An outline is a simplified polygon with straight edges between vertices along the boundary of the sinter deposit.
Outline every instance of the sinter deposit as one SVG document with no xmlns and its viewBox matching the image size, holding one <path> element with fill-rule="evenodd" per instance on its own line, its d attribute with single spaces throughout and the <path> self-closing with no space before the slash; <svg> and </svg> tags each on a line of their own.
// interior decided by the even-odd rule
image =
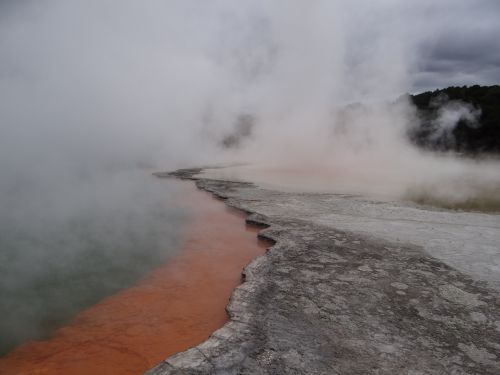
<svg viewBox="0 0 500 375">
<path fill-rule="evenodd" d="M 250 183 L 193 178 L 201 170 L 185 170 L 174 173 L 178 177 L 195 179 L 198 186 L 226 200 L 227 204 L 251 213 L 246 220 L 268 226 L 259 235 L 277 242 L 268 252 L 254 261 L 244 269 L 245 282 L 235 290 L 227 308 L 231 320 L 201 345 L 169 358 L 150 371 L 148 375 L 171 374 L 491 374 L 500 374 L 500 281 L 498 245 L 500 241 L 500 219 L 499 215 L 424 209 L 400 202 L 384 202 L 346 195 L 284 192 L 262 189 Z"/>
</svg>

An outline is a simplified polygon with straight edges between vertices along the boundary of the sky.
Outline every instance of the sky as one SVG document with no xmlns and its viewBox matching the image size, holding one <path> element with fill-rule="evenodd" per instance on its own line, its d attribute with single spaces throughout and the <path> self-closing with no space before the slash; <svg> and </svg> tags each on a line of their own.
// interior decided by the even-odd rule
<svg viewBox="0 0 500 375">
<path fill-rule="evenodd" d="M 498 21 L 500 13 L 500 2 L 492 0 L 466 1 L 439 1 L 429 7 L 424 16 L 419 20 L 417 29 L 424 33 L 419 49 L 420 61 L 414 73 L 411 92 L 418 92 L 455 85 L 456 86 L 477 84 L 486 85 L 498 84 L 500 80 L 500 50 L 498 46 L 498 35 L 500 35 L 500 25 Z M 410 14 L 408 22 L 412 22 Z"/>
</svg>

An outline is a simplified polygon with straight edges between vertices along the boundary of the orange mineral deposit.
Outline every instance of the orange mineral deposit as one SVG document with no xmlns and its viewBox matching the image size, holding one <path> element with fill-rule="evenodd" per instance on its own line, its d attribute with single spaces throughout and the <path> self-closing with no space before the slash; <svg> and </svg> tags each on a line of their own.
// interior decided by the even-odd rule
<svg viewBox="0 0 500 375">
<path fill-rule="evenodd" d="M 245 226 L 243 214 L 227 208 L 224 203 L 213 198 L 207 193 L 196 190 L 191 183 L 186 184 L 187 203 L 193 213 L 177 255 L 147 275 L 136 285 L 109 297 L 78 314 L 70 324 L 59 329 L 47 340 L 26 343 L 17 347 L 0 360 L 0 375 L 23 374 L 54 374 L 76 375 L 141 374 L 167 357 L 200 343 L 227 321 L 225 307 L 233 290 L 241 281 L 241 269 L 253 259 L 264 252 L 268 244 L 258 241 L 256 234 L 258 229 Z"/>
</svg>

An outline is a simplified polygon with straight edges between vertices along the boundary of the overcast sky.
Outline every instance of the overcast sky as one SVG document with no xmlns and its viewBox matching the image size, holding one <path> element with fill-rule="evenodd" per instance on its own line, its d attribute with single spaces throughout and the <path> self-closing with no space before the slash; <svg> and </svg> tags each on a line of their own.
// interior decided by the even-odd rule
<svg viewBox="0 0 500 375">
<path fill-rule="evenodd" d="M 453 85 L 488 84 L 496 84 L 500 82 L 500 0 L 441 0 L 437 1 L 419 0 L 380 0 L 370 2 L 370 25 L 359 25 L 364 34 L 355 39 L 360 45 L 369 46 L 374 36 L 370 29 L 376 33 L 378 26 L 398 20 L 398 28 L 395 33 L 402 31 L 405 36 L 412 35 L 418 47 L 418 60 L 412 71 L 412 81 L 408 91 L 414 92 Z M 0 22 L 23 22 L 22 9 L 37 1 L 0 0 Z M 357 18 L 351 14 L 362 13 L 367 3 L 357 0 L 344 3 L 351 13 L 348 17 Z M 165 5 L 158 10 L 168 12 L 170 3 L 174 13 L 178 8 L 178 2 L 164 1 Z M 354 53 L 358 52 L 359 56 L 350 56 L 354 60 L 364 57 L 364 50 L 353 48 Z M 202 13 L 209 5 L 198 2 L 199 9 Z M 119 13 L 122 6 L 120 1 L 115 1 L 115 10 Z M 196 1 L 187 1 L 193 9 L 196 13 Z M 282 12 L 287 13 L 286 2 L 281 2 Z M 213 7 L 221 9 L 221 1 L 215 1 Z M 104 12 L 112 1 L 105 1 Z M 165 15 L 165 23 L 169 22 L 168 15 Z M 6 52 L 0 51 L 3 60 Z M 36 5 L 43 8 L 43 2 Z M 146 11 L 153 7 L 145 6 Z M 185 42 L 190 42 L 188 37 Z"/>
<path fill-rule="evenodd" d="M 457 0 L 445 1 L 441 0 L 430 6 L 426 12 L 413 14 L 408 14 L 408 22 L 415 23 L 418 31 L 422 32 L 422 38 L 419 52 L 421 60 L 414 75 L 413 90 L 418 91 L 455 85 L 466 85 L 477 84 L 488 85 L 500 83 L 500 1 L 492 0 Z M 418 16 L 417 21 L 413 18 Z"/>
</svg>

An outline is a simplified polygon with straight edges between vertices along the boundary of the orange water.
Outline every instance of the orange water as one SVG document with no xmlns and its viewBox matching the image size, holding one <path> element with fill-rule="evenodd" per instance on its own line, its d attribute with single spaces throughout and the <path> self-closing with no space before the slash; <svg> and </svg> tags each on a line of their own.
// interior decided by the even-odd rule
<svg viewBox="0 0 500 375">
<path fill-rule="evenodd" d="M 56 331 L 49 340 L 26 343 L 17 347 L 0 360 L 0 374 L 63 374 L 67 375 L 86 374 L 140 374 L 174 353 L 182 351 L 203 341 L 227 321 L 225 307 L 233 290 L 241 281 L 241 270 L 250 261 L 264 252 L 267 244 L 257 240 L 256 229 L 244 225 L 243 214 L 226 207 L 224 203 L 210 197 L 207 193 L 198 191 L 190 184 L 185 186 L 188 194 L 187 204 L 193 213 L 178 255 L 144 277 L 137 285 L 107 298 L 78 314 L 70 324 Z"/>
</svg>

